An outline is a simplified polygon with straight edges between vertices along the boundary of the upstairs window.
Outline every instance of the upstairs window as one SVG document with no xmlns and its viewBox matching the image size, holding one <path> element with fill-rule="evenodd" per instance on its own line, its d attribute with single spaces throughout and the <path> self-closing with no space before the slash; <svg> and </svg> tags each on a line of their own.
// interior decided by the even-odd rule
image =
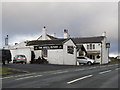
<svg viewBox="0 0 120 90">
<path fill-rule="evenodd" d="M 87 45 L 87 49 L 89 49 L 89 45 Z"/>
<path fill-rule="evenodd" d="M 92 49 L 92 44 L 90 44 L 90 49 Z"/>
<path fill-rule="evenodd" d="M 93 49 L 95 49 L 95 45 L 93 43 Z"/>
</svg>

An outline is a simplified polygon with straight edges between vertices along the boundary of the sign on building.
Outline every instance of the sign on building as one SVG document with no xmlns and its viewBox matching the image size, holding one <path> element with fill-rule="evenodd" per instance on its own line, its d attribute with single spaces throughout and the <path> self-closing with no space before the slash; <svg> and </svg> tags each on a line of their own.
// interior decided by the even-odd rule
<svg viewBox="0 0 120 90">
<path fill-rule="evenodd" d="M 67 52 L 70 54 L 74 54 L 74 47 L 72 46 L 67 46 Z"/>
<path fill-rule="evenodd" d="M 34 50 L 38 50 L 47 49 L 63 49 L 63 45 L 52 45 L 50 46 L 34 46 Z"/>
</svg>

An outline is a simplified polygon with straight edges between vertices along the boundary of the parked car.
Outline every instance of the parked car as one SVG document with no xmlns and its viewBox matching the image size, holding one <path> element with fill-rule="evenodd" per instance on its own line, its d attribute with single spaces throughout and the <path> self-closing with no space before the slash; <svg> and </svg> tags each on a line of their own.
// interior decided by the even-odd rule
<svg viewBox="0 0 120 90">
<path fill-rule="evenodd" d="M 27 59 L 25 55 L 16 55 L 13 60 L 13 63 L 23 63 L 21 64 L 25 63 L 26 64 L 27 63 Z"/>
<path fill-rule="evenodd" d="M 95 64 L 95 60 L 89 58 L 84 56 L 79 56 L 81 57 L 77 57 L 77 62 L 79 62 L 79 64 L 86 64 L 90 65 Z"/>
<path fill-rule="evenodd" d="M 11 58 L 11 54 L 10 50 L 6 49 L 0 49 L 0 61 L 4 66 L 6 63 L 7 62 L 8 63 L 12 61 Z"/>
</svg>

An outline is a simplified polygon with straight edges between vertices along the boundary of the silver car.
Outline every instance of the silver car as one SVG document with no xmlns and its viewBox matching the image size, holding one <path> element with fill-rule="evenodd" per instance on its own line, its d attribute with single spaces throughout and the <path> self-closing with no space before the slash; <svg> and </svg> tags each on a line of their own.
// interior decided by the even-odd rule
<svg viewBox="0 0 120 90">
<path fill-rule="evenodd" d="M 25 55 L 16 55 L 13 60 L 13 63 L 23 63 L 21 64 L 25 63 L 26 64 L 27 63 L 27 59 Z"/>
<path fill-rule="evenodd" d="M 77 57 L 77 62 L 80 64 L 86 64 L 90 65 L 95 64 L 95 60 L 89 58 L 84 56 L 79 56 L 81 57 Z"/>
</svg>

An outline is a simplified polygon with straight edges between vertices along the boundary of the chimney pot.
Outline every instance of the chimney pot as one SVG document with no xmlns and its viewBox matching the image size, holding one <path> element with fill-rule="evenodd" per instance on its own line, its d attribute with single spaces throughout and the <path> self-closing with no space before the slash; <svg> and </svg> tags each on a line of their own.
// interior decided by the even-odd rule
<svg viewBox="0 0 120 90">
<path fill-rule="evenodd" d="M 46 28 L 45 25 L 44 28 Z"/>
<path fill-rule="evenodd" d="M 66 29 L 64 29 L 64 38 L 69 38 L 68 30 Z"/>
</svg>

